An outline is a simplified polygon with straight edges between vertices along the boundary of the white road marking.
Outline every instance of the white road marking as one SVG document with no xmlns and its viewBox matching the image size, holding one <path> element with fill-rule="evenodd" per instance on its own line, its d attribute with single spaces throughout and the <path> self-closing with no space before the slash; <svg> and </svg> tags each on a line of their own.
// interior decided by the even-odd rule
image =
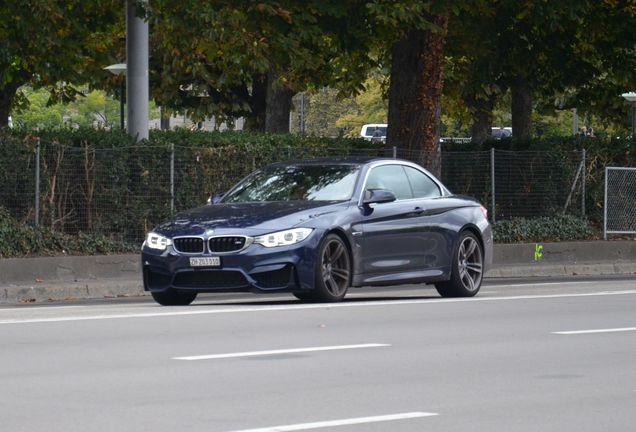
<svg viewBox="0 0 636 432">
<path fill-rule="evenodd" d="M 195 356 L 173 357 L 174 360 L 186 360 L 190 361 L 195 360 L 203 360 L 220 359 L 246 357 L 267 356 L 281 354 L 299 353 L 325 351 L 337 350 L 358 349 L 366 348 L 387 347 L 392 346 L 389 344 L 382 344 L 373 343 L 369 344 L 346 345 L 334 346 L 312 347 L 287 349 L 247 352 L 229 353 L 225 354 L 201 355 Z"/>
<path fill-rule="evenodd" d="M 494 287 L 498 286 L 509 287 L 525 287 L 560 285 L 570 285 L 597 284 L 599 281 L 573 281 L 571 282 L 551 282 L 535 283 L 531 282 L 527 283 L 513 284 L 498 285 L 496 284 L 488 285 L 484 285 L 484 287 Z"/>
<path fill-rule="evenodd" d="M 564 331 L 552 332 L 552 334 L 565 335 L 593 334 L 601 333 L 624 332 L 632 331 L 636 331 L 636 327 L 627 327 L 625 328 L 620 328 L 598 329 L 587 330 L 569 331 Z"/>
<path fill-rule="evenodd" d="M 270 306 L 257 306 L 216 309 L 196 309 L 196 307 L 182 308 L 175 310 L 167 307 L 160 312 L 146 312 L 122 314 L 109 314 L 59 317 L 53 318 L 20 318 L 0 320 L 0 324 L 48 323 L 57 322 L 141 318 L 199 315 L 254 312 L 265 312 L 289 310 L 324 309 L 359 307 L 402 305 L 435 304 L 473 302 L 483 302 L 529 300 L 569 298 L 577 298 L 636 294 L 636 290 L 625 290 L 621 291 L 606 291 L 587 293 L 539 295 L 528 295 L 496 297 L 450 298 L 437 298 L 431 299 L 407 300 L 368 301 L 321 304 L 297 304 Z"/>
<path fill-rule="evenodd" d="M 232 432 L 281 432 L 298 431 L 349 425 L 383 422 L 426 417 L 437 416 L 437 413 L 419 412 L 408 412 L 405 413 L 377 416 L 355 418 L 327 421 L 279 426 L 241 430 Z"/>
<path fill-rule="evenodd" d="M 64 305 L 60 306 L 54 305 L 25 305 L 20 307 L 6 308 L 0 308 L 0 312 L 11 311 L 30 311 L 41 310 L 54 311 L 58 309 L 76 309 L 84 307 L 80 305 Z"/>
</svg>

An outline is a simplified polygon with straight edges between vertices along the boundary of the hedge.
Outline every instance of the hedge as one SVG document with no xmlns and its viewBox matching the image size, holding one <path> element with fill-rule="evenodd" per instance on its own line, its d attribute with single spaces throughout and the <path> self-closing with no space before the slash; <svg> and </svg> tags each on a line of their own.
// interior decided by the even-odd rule
<svg viewBox="0 0 636 432">
<path fill-rule="evenodd" d="M 553 217 L 542 217 L 530 219 L 524 218 L 515 218 L 507 220 L 497 221 L 493 226 L 493 235 L 495 243 L 551 242 L 562 241 L 588 240 L 594 238 L 594 230 L 590 223 L 587 219 L 571 215 L 562 215 Z"/>
<path fill-rule="evenodd" d="M 75 235 L 69 235 L 43 227 L 36 227 L 20 223 L 9 215 L 6 209 L 0 207 L 0 258 L 17 257 L 36 255 L 41 256 L 66 254 L 73 255 L 87 255 L 137 252 L 139 248 L 138 244 L 118 242 L 99 234 L 79 233 Z"/>
<path fill-rule="evenodd" d="M 127 134 L 121 130 L 70 129 L 38 131 L 37 135 L 41 142 L 40 224 L 54 232 L 62 232 L 75 235 L 101 234 L 114 243 L 126 241 L 140 242 L 146 231 L 171 215 L 170 198 L 170 149 L 175 148 L 174 208 L 183 209 L 202 204 L 210 194 L 225 191 L 238 179 L 258 167 L 274 161 L 336 155 L 382 155 L 384 150 L 378 145 L 362 139 L 344 138 L 303 137 L 289 134 L 276 135 L 239 132 L 212 132 L 180 130 L 170 131 L 151 130 L 150 140 L 135 144 Z M 586 179 L 586 214 L 596 223 L 602 220 L 604 167 L 609 165 L 636 166 L 635 141 L 592 138 L 566 138 L 526 141 L 506 139 L 479 144 L 444 144 L 442 153 L 465 152 L 467 157 L 455 157 L 452 162 L 444 158 L 447 170 L 452 171 L 451 178 L 443 178 L 453 191 L 474 195 L 489 205 L 488 174 L 473 152 L 494 149 L 517 151 L 541 151 L 547 158 L 534 157 L 533 164 L 546 160 L 554 161 L 551 174 L 535 185 L 532 174 L 520 179 L 520 188 L 531 187 L 535 196 L 545 197 L 545 203 L 530 201 L 519 194 L 518 201 L 538 209 L 541 214 L 550 214 L 562 210 L 554 207 L 552 195 L 564 191 L 564 178 L 571 179 L 574 167 L 570 161 L 573 150 L 587 150 Z M 0 132 L 0 202 L 19 223 L 34 224 L 35 152 L 36 140 L 32 132 L 5 129 Z M 515 169 L 524 176 L 528 170 L 520 165 Z M 480 191 L 471 188 L 479 183 Z"/>
</svg>

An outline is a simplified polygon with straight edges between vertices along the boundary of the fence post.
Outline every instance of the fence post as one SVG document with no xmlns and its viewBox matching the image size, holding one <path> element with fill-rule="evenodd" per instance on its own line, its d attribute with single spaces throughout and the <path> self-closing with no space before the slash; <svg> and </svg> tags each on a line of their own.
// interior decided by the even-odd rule
<svg viewBox="0 0 636 432">
<path fill-rule="evenodd" d="M 392 149 L 393 158 L 396 159 L 397 157 L 397 147 L 395 146 L 393 146 Z"/>
<path fill-rule="evenodd" d="M 492 222 L 494 223 L 496 222 L 495 209 L 495 202 L 496 204 L 495 195 L 495 149 L 494 146 L 491 150 L 491 206 Z"/>
<path fill-rule="evenodd" d="M 35 165 L 35 214 L 34 218 L 35 226 L 39 226 L 40 201 L 40 142 L 40 138 L 37 138 L 36 146 Z"/>
<path fill-rule="evenodd" d="M 585 217 L 586 211 L 585 207 L 586 201 L 585 203 L 586 185 L 586 150 L 584 147 L 582 150 L 582 172 L 581 195 L 581 206 L 582 216 Z"/>
<path fill-rule="evenodd" d="M 608 187 L 607 189 L 608 183 L 608 167 L 605 167 L 605 175 L 604 196 L 604 222 L 603 220 L 604 228 L 603 232 L 604 236 L 604 240 L 607 240 L 607 206 L 608 200 L 607 193 Z"/>
<path fill-rule="evenodd" d="M 171 143 L 170 147 L 171 151 L 170 166 L 170 206 L 171 214 L 174 214 L 175 207 L 174 184 L 174 177 L 175 171 L 174 167 L 175 159 L 175 152 L 174 143 Z"/>
</svg>

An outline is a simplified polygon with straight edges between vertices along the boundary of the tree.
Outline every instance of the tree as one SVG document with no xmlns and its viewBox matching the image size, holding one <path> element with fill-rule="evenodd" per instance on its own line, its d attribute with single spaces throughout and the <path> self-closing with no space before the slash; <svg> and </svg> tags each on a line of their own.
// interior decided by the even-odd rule
<svg viewBox="0 0 636 432">
<path fill-rule="evenodd" d="M 375 29 L 376 45 L 380 49 L 384 49 L 390 57 L 391 70 L 390 75 L 387 145 L 394 146 L 413 157 L 433 172 L 439 174 L 439 134 L 441 98 L 443 86 L 443 56 L 449 16 L 453 2 L 390 2 L 376 1 L 369 5 L 373 21 L 378 23 Z"/>
<path fill-rule="evenodd" d="M 513 133 L 517 137 L 529 137 L 532 133 L 532 112 L 539 104 L 544 111 L 547 107 L 566 108 L 579 107 L 605 118 L 616 115 L 621 104 L 617 95 L 635 80 L 636 58 L 632 34 L 635 24 L 635 6 L 615 0 L 600 1 L 590 0 L 565 0 L 561 2 L 520 2 L 512 0 L 497 0 L 481 6 L 480 14 L 466 7 L 456 17 L 451 17 L 449 52 L 454 70 L 450 83 L 454 97 L 461 96 L 473 115 L 473 138 L 480 142 L 488 132 L 492 109 L 497 98 L 510 89 Z"/>
<path fill-rule="evenodd" d="M 361 1 L 343 2 L 335 0 L 288 1 L 284 2 L 275 1 L 219 0 L 199 3 L 195 9 L 185 2 L 173 0 L 156 0 L 150 15 L 152 27 L 154 53 L 153 94 L 161 105 L 177 110 L 184 109 L 195 118 L 210 115 L 230 117 L 245 116 L 249 127 L 257 130 L 280 131 L 288 127 L 288 106 L 294 92 L 305 90 L 310 84 L 316 88 L 338 81 L 342 88 L 359 88 L 368 70 L 366 55 L 357 44 L 357 33 L 366 32 L 365 28 L 349 28 L 350 20 L 360 14 Z"/>
<path fill-rule="evenodd" d="M 52 103 L 58 100 L 72 100 L 77 91 L 71 84 L 89 82 L 94 76 L 104 76 L 102 68 L 112 62 L 113 47 L 118 41 L 118 24 L 121 20 L 123 5 L 117 0 L 22 0 L 3 5 L 0 9 L 0 38 L 3 42 L 0 46 L 0 126 L 6 126 L 9 113 L 19 88 L 27 83 L 34 87 L 51 86 Z"/>
</svg>

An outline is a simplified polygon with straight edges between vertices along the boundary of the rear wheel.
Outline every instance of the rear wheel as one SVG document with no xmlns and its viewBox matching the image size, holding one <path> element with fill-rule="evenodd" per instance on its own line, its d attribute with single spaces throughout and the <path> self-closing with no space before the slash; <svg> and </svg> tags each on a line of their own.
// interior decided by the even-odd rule
<svg viewBox="0 0 636 432">
<path fill-rule="evenodd" d="M 193 291 L 186 291 L 174 289 L 171 288 L 162 292 L 150 292 L 154 300 L 161 305 L 166 306 L 185 306 L 190 304 L 194 301 L 197 296 L 197 292 Z"/>
<path fill-rule="evenodd" d="M 316 264 L 316 278 L 314 291 L 310 293 L 308 299 L 326 302 L 334 302 L 341 301 L 344 297 L 350 285 L 351 275 L 351 260 L 349 252 L 343 240 L 337 234 L 330 234 L 325 237 L 319 249 L 318 261 Z"/>
<path fill-rule="evenodd" d="M 459 245 L 453 258 L 451 279 L 448 281 L 436 283 L 435 286 L 439 294 L 443 297 L 470 297 L 477 294 L 481 286 L 483 275 L 483 251 L 480 242 L 474 234 L 468 231 L 464 231 L 460 235 Z"/>
</svg>

